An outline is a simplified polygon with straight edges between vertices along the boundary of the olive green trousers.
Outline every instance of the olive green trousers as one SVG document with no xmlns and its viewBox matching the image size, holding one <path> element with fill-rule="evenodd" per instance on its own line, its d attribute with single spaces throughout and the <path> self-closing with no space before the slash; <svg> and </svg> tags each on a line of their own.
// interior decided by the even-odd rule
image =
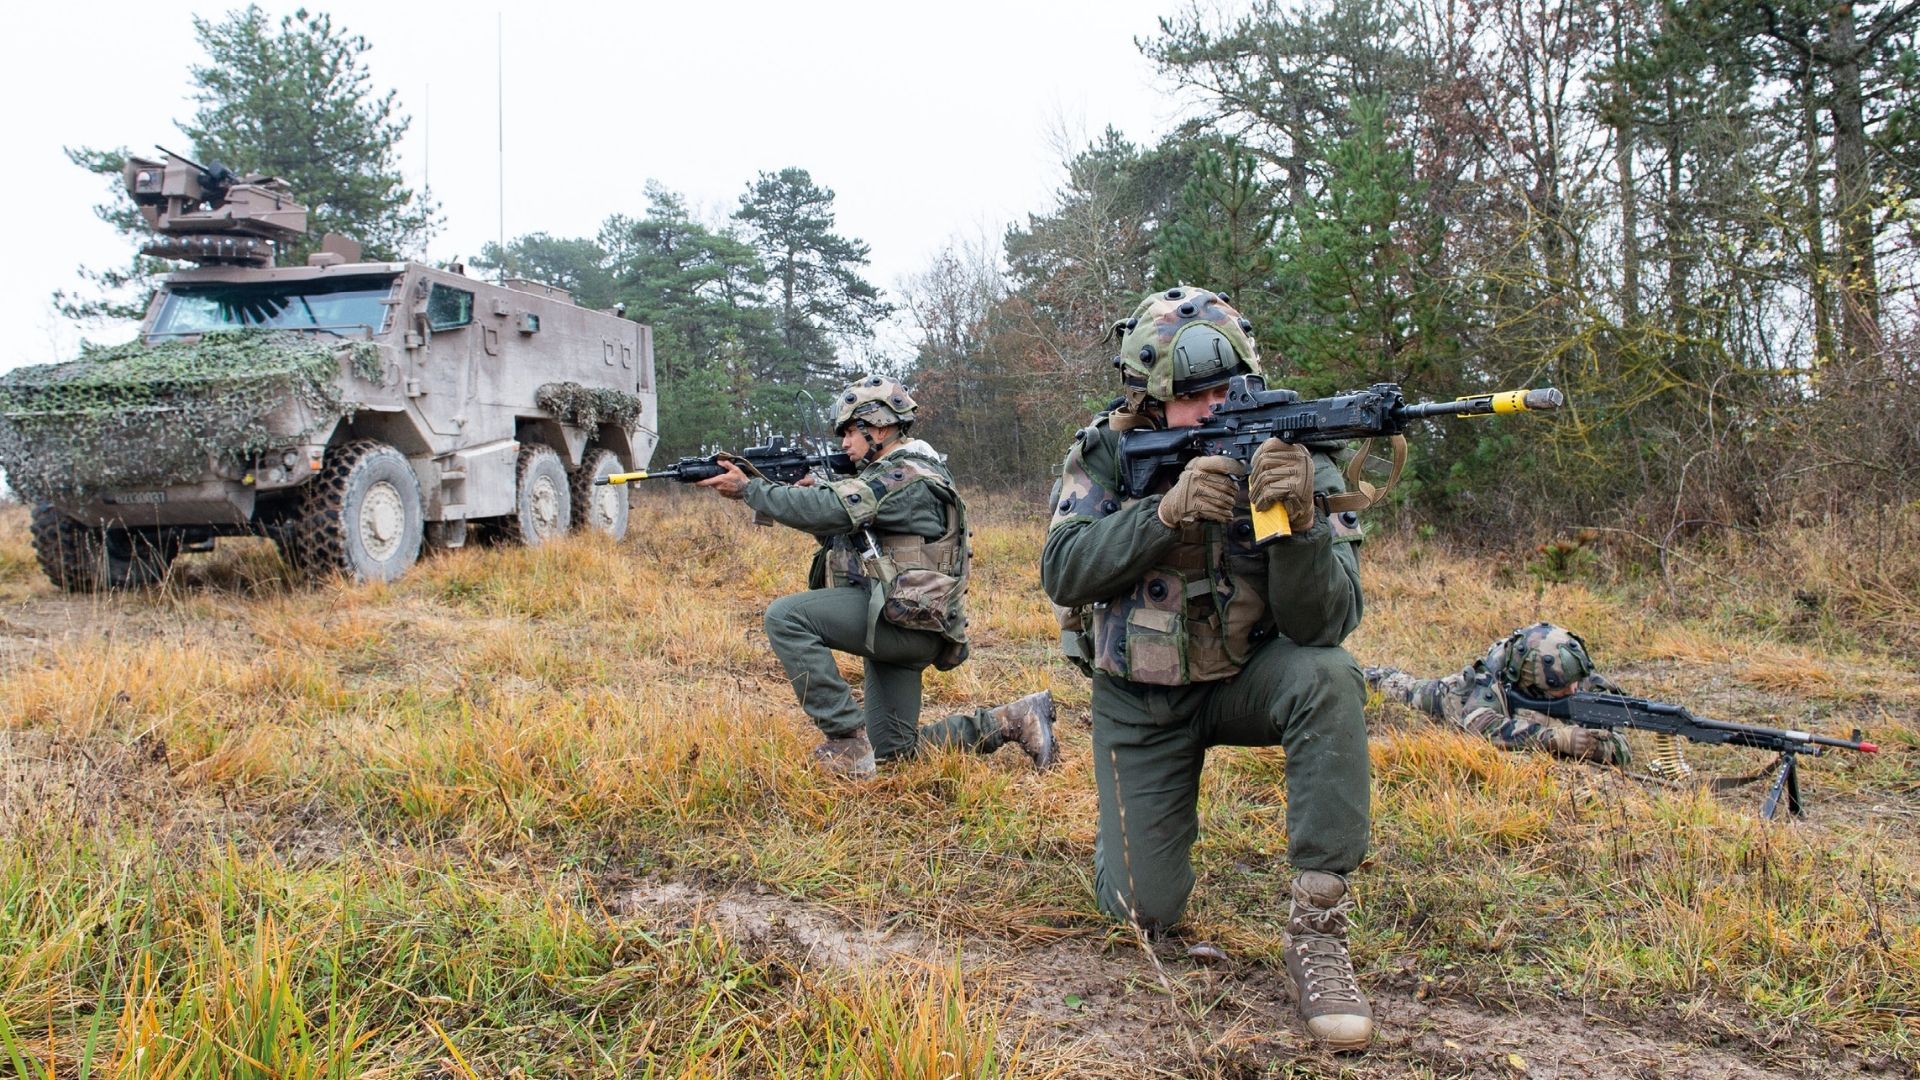
<svg viewBox="0 0 1920 1080">
<path fill-rule="evenodd" d="M 1153 687 L 1095 673 L 1092 691 L 1093 763 L 1098 793 L 1099 826 L 1095 852 L 1095 885 L 1099 907 L 1110 915 L 1155 929 L 1178 923 L 1195 880 L 1190 851 L 1198 833 L 1200 775 L 1208 749 L 1217 746 L 1282 746 L 1285 751 L 1287 854 L 1293 869 L 1350 874 L 1365 855 L 1369 830 L 1369 764 L 1363 707 L 1367 688 L 1350 655 L 1340 647 L 1306 648 L 1277 638 L 1260 646 L 1242 672 L 1232 679 L 1179 687 Z"/>
<path fill-rule="evenodd" d="M 784 596 L 772 602 L 765 615 L 765 630 L 771 647 L 782 664 L 804 711 L 828 738 L 848 737 L 865 728 L 877 760 L 911 757 L 923 746 L 985 750 L 999 726 L 983 709 L 957 714 L 925 727 L 917 726 L 922 705 L 922 673 L 938 653 L 944 641 L 934 632 L 899 628 L 883 620 L 875 627 L 872 650 L 867 650 L 868 591 L 861 586 L 840 586 Z M 864 658 L 864 710 L 857 704 L 832 655 L 835 650 Z"/>
</svg>

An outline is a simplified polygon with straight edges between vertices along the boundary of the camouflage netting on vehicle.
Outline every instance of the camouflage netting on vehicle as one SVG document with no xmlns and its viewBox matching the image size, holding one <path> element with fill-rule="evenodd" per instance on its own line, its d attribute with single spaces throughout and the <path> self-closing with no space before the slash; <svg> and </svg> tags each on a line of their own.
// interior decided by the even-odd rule
<svg viewBox="0 0 1920 1080">
<path fill-rule="evenodd" d="M 536 392 L 536 403 L 565 423 L 593 430 L 605 422 L 621 427 L 630 427 L 641 414 L 643 401 L 635 395 L 612 389 L 588 388 L 574 382 L 569 381 L 543 384 Z"/>
<path fill-rule="evenodd" d="M 84 497 L 107 490 L 181 483 L 205 475 L 210 456 L 239 462 L 308 433 L 268 429 L 264 420 L 289 402 L 305 404 L 314 423 L 331 420 L 343 411 L 338 385 L 343 351 L 354 375 L 379 381 L 379 351 L 369 343 L 324 343 L 300 335 L 248 330 L 206 335 L 197 342 L 133 343 L 85 350 L 77 361 L 21 368 L 0 376 L 0 464 L 15 490 L 28 497 Z"/>
</svg>

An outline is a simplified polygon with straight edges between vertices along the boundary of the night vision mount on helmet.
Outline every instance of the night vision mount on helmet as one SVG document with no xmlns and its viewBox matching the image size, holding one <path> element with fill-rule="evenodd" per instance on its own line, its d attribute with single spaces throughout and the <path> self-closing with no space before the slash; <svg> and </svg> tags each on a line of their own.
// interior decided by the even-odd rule
<svg viewBox="0 0 1920 1080">
<path fill-rule="evenodd" d="M 1251 335 L 1252 324 L 1231 306 L 1228 295 L 1188 286 L 1179 286 L 1145 297 L 1130 318 L 1113 324 L 1111 334 L 1122 342 L 1114 362 L 1128 386 L 1162 402 L 1218 386 L 1237 374 L 1266 374 Z"/>
</svg>

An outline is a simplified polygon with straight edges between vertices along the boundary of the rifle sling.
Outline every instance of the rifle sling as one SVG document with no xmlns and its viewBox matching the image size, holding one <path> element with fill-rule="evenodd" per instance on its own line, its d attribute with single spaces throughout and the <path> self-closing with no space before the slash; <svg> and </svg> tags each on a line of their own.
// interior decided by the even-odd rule
<svg viewBox="0 0 1920 1080">
<path fill-rule="evenodd" d="M 1384 486 L 1377 488 L 1360 476 L 1370 453 L 1373 438 L 1362 439 L 1346 467 L 1344 477 L 1348 491 L 1340 494 L 1329 495 L 1324 498 L 1325 509 L 1330 513 L 1364 510 L 1382 501 L 1398 482 L 1407 459 L 1407 445 L 1404 436 L 1395 434 L 1389 438 L 1392 451 L 1392 465 L 1389 477 Z"/>
</svg>

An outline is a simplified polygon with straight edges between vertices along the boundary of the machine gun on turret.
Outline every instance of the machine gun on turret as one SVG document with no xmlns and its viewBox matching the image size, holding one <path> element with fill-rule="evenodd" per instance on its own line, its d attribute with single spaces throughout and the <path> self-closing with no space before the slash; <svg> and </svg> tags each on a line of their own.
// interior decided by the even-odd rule
<svg viewBox="0 0 1920 1080">
<path fill-rule="evenodd" d="M 142 254 L 205 264 L 272 267 L 276 251 L 307 231 L 307 207 L 292 200 L 287 181 L 261 174 L 238 175 L 222 164 L 203 165 L 160 147 L 161 161 L 129 156 L 122 171 L 126 188 L 145 221 L 158 234 L 141 248 Z"/>
</svg>

